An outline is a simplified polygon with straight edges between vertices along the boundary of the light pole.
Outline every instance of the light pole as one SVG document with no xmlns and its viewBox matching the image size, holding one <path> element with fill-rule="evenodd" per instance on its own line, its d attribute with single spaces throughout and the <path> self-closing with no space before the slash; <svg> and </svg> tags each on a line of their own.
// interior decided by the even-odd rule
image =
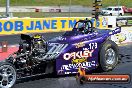
<svg viewBox="0 0 132 88">
<path fill-rule="evenodd" d="M 10 0 L 6 0 L 6 16 L 9 17 L 9 12 L 10 4 Z"/>
<path fill-rule="evenodd" d="M 119 10 L 120 0 L 117 0 L 118 10 L 118 18 L 119 16 Z"/>
<path fill-rule="evenodd" d="M 71 0 L 69 0 L 69 17 L 71 17 Z"/>
</svg>

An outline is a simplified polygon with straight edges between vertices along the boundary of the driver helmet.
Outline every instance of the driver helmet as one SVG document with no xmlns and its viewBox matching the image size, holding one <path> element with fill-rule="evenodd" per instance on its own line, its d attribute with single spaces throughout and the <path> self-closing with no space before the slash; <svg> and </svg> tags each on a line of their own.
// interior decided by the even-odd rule
<svg viewBox="0 0 132 88">
<path fill-rule="evenodd" d="M 34 35 L 33 39 L 34 37 L 34 43 L 35 41 L 34 46 L 37 50 L 43 50 L 41 49 L 45 48 L 45 46 L 46 42 L 44 40 L 42 35 L 38 34 Z"/>
<path fill-rule="evenodd" d="M 35 43 L 40 44 L 44 43 L 43 42 L 42 35 L 38 34 L 36 34 L 33 36 Z"/>
<path fill-rule="evenodd" d="M 39 34 L 35 34 L 33 37 L 35 38 L 33 39 L 41 39 L 43 37 Z"/>
</svg>

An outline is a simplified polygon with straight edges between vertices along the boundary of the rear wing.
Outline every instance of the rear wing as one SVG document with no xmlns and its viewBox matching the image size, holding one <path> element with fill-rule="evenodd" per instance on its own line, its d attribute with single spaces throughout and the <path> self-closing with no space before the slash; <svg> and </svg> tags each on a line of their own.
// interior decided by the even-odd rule
<svg viewBox="0 0 132 88">
<path fill-rule="evenodd" d="M 109 32 L 108 36 L 110 36 L 121 32 L 121 27 L 120 27 L 116 28 L 117 29 L 110 31 L 112 32 Z"/>
</svg>

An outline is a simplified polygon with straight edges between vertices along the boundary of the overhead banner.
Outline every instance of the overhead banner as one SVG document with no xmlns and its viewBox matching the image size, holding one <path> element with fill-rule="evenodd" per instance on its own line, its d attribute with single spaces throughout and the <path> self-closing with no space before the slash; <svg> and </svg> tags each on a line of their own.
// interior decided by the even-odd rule
<svg viewBox="0 0 132 88">
<path fill-rule="evenodd" d="M 61 17 L 63 18 L 6 18 L 0 19 L 0 35 L 7 34 L 13 34 L 28 33 L 38 33 L 53 32 L 68 31 L 72 29 L 77 21 L 81 19 L 86 19 L 86 17 L 69 17 L 71 18 L 65 17 Z M 99 21 L 96 21 L 96 20 L 92 18 L 87 18 L 93 22 L 94 26 L 102 28 L 107 28 L 107 18 L 100 18 Z"/>
</svg>

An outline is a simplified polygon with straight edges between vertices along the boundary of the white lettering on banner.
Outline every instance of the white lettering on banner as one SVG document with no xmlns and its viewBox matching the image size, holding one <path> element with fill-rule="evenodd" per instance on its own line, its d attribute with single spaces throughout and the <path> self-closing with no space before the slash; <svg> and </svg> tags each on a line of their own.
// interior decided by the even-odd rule
<svg viewBox="0 0 132 88">
<path fill-rule="evenodd" d="M 94 50 L 83 50 L 85 51 L 81 51 L 69 53 L 65 53 L 63 56 L 64 59 L 66 60 L 70 60 L 70 58 L 76 59 L 77 58 L 85 58 L 92 57 L 92 54 Z"/>
<path fill-rule="evenodd" d="M 84 68 L 84 69 L 87 68 L 94 66 L 96 66 L 96 65 L 95 61 L 90 61 L 92 62 L 88 62 L 78 63 L 74 64 L 62 65 L 61 70 L 66 70 L 67 71 L 73 69 L 79 69 L 79 67 Z"/>
</svg>

